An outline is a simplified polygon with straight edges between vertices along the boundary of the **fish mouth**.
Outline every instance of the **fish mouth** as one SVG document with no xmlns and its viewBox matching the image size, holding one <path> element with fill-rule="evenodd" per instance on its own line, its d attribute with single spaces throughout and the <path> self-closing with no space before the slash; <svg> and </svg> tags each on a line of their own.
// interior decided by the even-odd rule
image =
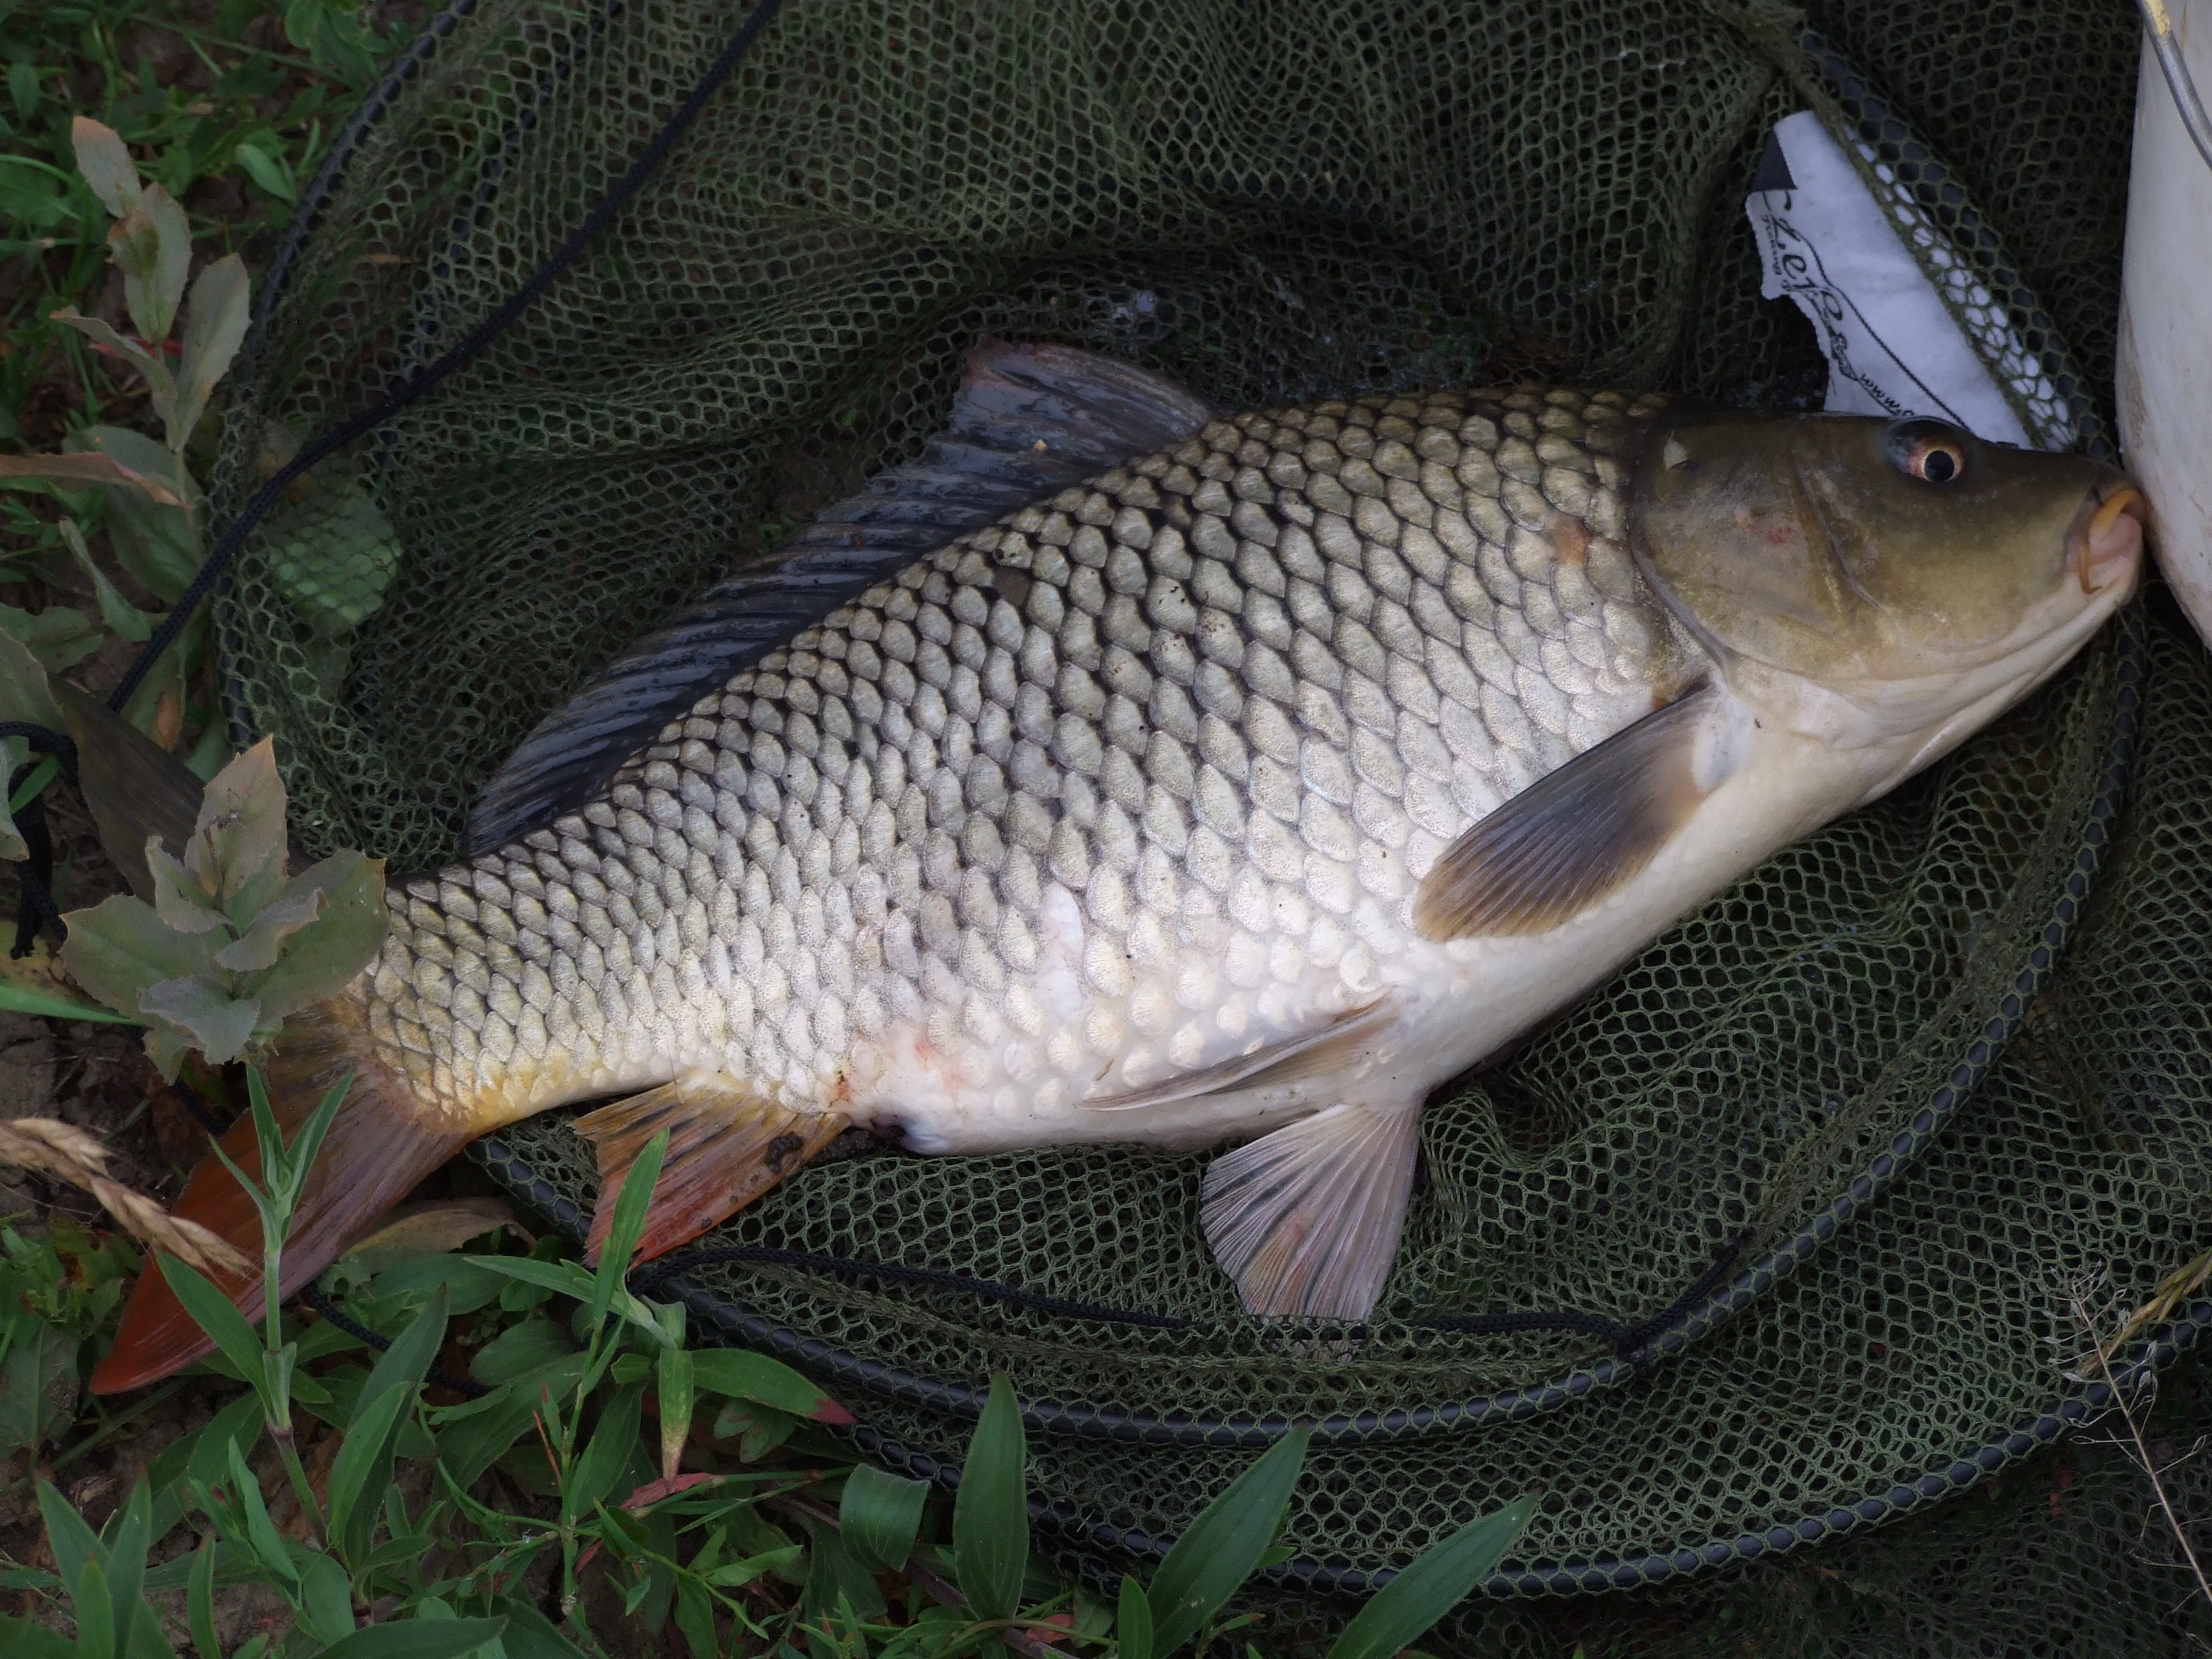
<svg viewBox="0 0 2212 1659">
<path fill-rule="evenodd" d="M 2148 504 L 2141 491 L 2115 472 L 2098 483 L 2089 493 L 2065 543 L 2065 568 L 2075 575 L 2085 597 L 2118 585 L 2131 583 L 2140 566 Z"/>
</svg>

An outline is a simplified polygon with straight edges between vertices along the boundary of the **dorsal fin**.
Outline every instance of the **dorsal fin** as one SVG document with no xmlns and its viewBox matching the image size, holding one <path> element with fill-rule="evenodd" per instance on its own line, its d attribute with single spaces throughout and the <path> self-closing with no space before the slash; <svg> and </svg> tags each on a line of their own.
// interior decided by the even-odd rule
<svg viewBox="0 0 2212 1659">
<path fill-rule="evenodd" d="M 627 760 L 703 695 L 896 570 L 1014 510 L 1128 459 L 1164 448 L 1198 429 L 1218 412 L 1191 392 L 1135 366 L 1071 347 L 985 340 L 969 355 L 947 430 L 931 440 L 920 459 L 877 475 L 861 493 L 833 505 L 788 542 L 771 564 L 728 577 L 603 667 L 562 708 L 540 724 L 487 785 L 470 815 L 464 857 L 505 845 L 592 799 Z"/>
</svg>

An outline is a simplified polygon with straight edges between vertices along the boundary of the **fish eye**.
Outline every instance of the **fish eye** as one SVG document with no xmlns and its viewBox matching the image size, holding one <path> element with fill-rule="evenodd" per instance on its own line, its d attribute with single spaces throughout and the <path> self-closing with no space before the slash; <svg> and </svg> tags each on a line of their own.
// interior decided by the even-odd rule
<svg viewBox="0 0 2212 1659">
<path fill-rule="evenodd" d="M 1935 484 L 1948 484 L 1962 477 L 1966 468 L 1966 434 L 1948 423 L 1927 418 L 1911 418 L 1896 422 L 1889 428 L 1887 441 L 1888 454 L 1893 465 L 1907 476 Z"/>
</svg>

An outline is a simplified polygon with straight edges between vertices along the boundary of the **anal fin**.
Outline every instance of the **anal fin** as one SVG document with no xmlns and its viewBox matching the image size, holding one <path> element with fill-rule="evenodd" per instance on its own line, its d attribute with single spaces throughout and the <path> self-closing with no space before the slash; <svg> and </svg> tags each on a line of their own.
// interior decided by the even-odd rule
<svg viewBox="0 0 2212 1659">
<path fill-rule="evenodd" d="M 574 1127 L 593 1143 L 598 1156 L 599 1193 L 585 1255 L 595 1262 L 611 1230 L 614 1206 L 631 1167 L 654 1134 L 666 1128 L 670 1139 L 635 1258 L 644 1261 L 690 1241 L 794 1174 L 849 1125 L 844 1114 L 793 1111 L 737 1089 L 677 1081 L 613 1103 L 577 1119 Z"/>
<path fill-rule="evenodd" d="M 1201 1224 L 1215 1257 L 1235 1280 L 1247 1310 L 1259 1316 L 1355 1321 L 1364 1319 L 1380 1299 L 1396 1255 L 1419 1154 L 1419 1103 L 1379 1106 L 1346 1102 L 1231 1152 L 1209 1166 L 1201 1188 Z"/>
</svg>

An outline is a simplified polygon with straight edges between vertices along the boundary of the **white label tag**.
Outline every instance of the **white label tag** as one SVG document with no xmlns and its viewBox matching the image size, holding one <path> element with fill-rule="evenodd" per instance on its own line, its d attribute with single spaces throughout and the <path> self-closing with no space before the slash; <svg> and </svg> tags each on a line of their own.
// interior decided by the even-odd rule
<svg viewBox="0 0 2212 1659">
<path fill-rule="evenodd" d="M 1832 372 L 1825 405 L 1832 413 L 1941 417 L 1990 441 L 2029 447 L 2029 436 L 1965 332 L 1817 116 L 1803 111 L 1777 125 L 1771 142 L 1779 148 L 1787 174 L 1778 179 L 1771 153 L 1746 206 L 1764 260 L 1763 295 L 1791 298 L 1817 330 Z"/>
</svg>

